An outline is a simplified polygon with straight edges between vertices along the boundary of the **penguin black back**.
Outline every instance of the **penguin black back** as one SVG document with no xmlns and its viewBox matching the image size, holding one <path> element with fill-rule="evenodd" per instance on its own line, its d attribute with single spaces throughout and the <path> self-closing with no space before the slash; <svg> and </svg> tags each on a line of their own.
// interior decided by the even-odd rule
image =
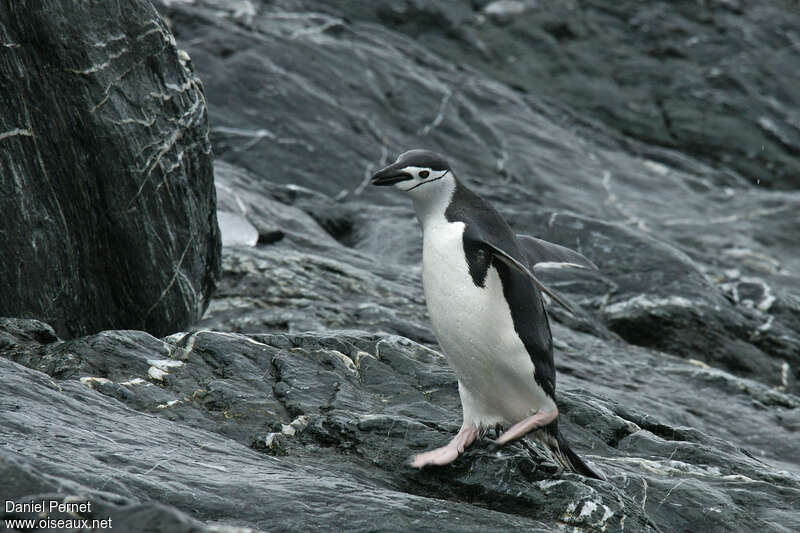
<svg viewBox="0 0 800 533">
<path fill-rule="evenodd" d="M 476 286 L 483 287 L 489 267 L 494 265 L 501 280 L 504 296 L 508 302 L 515 330 L 525 346 L 534 364 L 536 381 L 550 397 L 555 397 L 555 372 L 552 349 L 552 337 L 541 293 L 527 277 L 498 259 L 485 244 L 469 238 L 471 227 L 479 227 L 484 231 L 491 232 L 497 243 L 505 249 L 521 254 L 512 229 L 495 209 L 482 198 L 457 181 L 455 191 L 445 214 L 449 222 L 463 222 L 466 226 L 464 234 L 464 249 L 470 274 Z"/>
</svg>

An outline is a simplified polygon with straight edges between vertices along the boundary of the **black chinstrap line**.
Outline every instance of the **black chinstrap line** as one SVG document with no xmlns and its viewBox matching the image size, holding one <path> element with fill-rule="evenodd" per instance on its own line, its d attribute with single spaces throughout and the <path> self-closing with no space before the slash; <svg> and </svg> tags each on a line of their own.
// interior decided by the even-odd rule
<svg viewBox="0 0 800 533">
<path fill-rule="evenodd" d="M 450 172 L 449 168 L 446 172 L 437 178 L 431 180 L 425 181 L 422 182 L 410 188 L 405 190 L 405 192 L 408 192 L 422 185 L 434 182 L 443 178 Z"/>
</svg>

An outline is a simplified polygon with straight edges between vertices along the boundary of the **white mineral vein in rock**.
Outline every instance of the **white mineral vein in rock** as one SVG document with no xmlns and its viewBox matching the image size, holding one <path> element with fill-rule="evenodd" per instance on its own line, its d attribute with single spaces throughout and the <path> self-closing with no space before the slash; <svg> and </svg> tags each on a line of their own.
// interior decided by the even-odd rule
<svg viewBox="0 0 800 533">
<path fill-rule="evenodd" d="M 605 307 L 605 312 L 609 314 L 614 314 L 621 313 L 630 309 L 651 309 L 670 306 L 691 308 L 698 307 L 698 304 L 686 298 L 678 296 L 671 296 L 667 298 L 655 298 L 644 295 L 638 295 L 630 299 L 612 304 Z"/>
<path fill-rule="evenodd" d="M 166 371 L 170 368 L 179 367 L 185 365 L 182 361 L 170 359 L 150 359 L 146 362 L 153 366 L 162 370 Z"/>
<path fill-rule="evenodd" d="M 29 128 L 24 129 L 16 128 L 15 129 L 0 133 L 0 140 L 1 140 L 15 136 L 34 136 L 33 131 Z"/>
<path fill-rule="evenodd" d="M 655 172 L 660 175 L 664 175 L 668 173 L 670 169 L 666 165 L 650 160 L 645 160 L 644 165 L 649 169 Z"/>
<path fill-rule="evenodd" d="M 351 359 L 344 354 L 336 350 L 331 350 L 330 353 L 340 360 L 349 371 L 355 374 L 359 373 L 354 363 Z"/>
<path fill-rule="evenodd" d="M 497 0 L 487 5 L 483 8 L 483 12 L 488 15 L 501 16 L 512 16 L 519 15 L 525 12 L 533 4 L 517 0 Z"/>
<path fill-rule="evenodd" d="M 433 120 L 418 131 L 418 135 L 426 135 L 439 125 L 440 125 L 443 120 L 448 103 L 454 92 L 449 87 L 445 87 L 445 91 L 440 102 L 438 111 Z"/>
<path fill-rule="evenodd" d="M 148 370 L 148 374 L 153 380 L 163 381 L 163 379 L 168 373 L 154 366 L 150 366 Z"/>
<path fill-rule="evenodd" d="M 81 377 L 79 381 L 83 384 L 93 389 L 95 383 L 104 384 L 108 384 L 113 382 L 107 378 L 97 377 L 90 377 Z"/>
</svg>

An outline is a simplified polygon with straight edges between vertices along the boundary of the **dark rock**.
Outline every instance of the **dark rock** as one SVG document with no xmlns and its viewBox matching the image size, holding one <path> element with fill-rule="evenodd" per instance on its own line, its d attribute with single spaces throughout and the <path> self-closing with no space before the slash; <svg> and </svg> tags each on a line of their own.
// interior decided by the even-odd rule
<svg viewBox="0 0 800 533">
<path fill-rule="evenodd" d="M 380 329 L 432 344 L 417 279 L 420 253 L 419 230 L 409 205 L 391 191 L 367 190 L 365 178 L 390 154 L 416 145 L 445 152 L 459 176 L 494 202 L 519 232 L 540 236 L 580 249 L 601 266 L 600 274 L 547 272 L 544 277 L 585 309 L 577 319 L 553 309 L 555 320 L 601 336 L 620 335 L 630 342 L 707 362 L 788 390 L 796 390 L 800 361 L 800 344 L 796 324 L 800 262 L 792 244 L 799 220 L 788 215 L 800 199 L 796 191 L 770 192 L 739 179 L 736 168 L 667 149 L 646 135 L 620 140 L 614 123 L 583 123 L 591 113 L 565 115 L 556 104 L 587 111 L 565 90 L 561 104 L 523 94 L 486 76 L 509 81 L 479 49 L 470 48 L 452 31 L 491 32 L 510 54 L 516 45 L 533 63 L 543 52 L 524 39 L 520 21 L 544 16 L 545 25 L 564 42 L 580 41 L 582 53 L 572 59 L 602 66 L 588 41 L 616 37 L 632 50 L 641 50 L 642 42 L 628 42 L 616 27 L 625 9 L 529 7 L 513 17 L 514 32 L 496 31 L 462 3 L 387 2 L 351 3 L 334 8 L 315 4 L 314 13 L 296 11 L 310 2 L 280 2 L 292 15 L 269 10 L 249 14 L 211 2 L 171 4 L 164 9 L 178 35 L 190 27 L 193 37 L 190 50 L 205 81 L 212 107 L 220 195 L 259 230 L 261 246 L 253 251 L 231 248 L 224 261 L 227 274 L 204 325 L 247 332 L 277 329 L 297 331 L 326 328 Z M 685 19 L 702 39 L 709 27 L 683 8 L 670 12 L 665 28 Z M 717 22 L 764 28 L 747 9 Z M 758 285 L 762 298 L 732 298 L 732 284 Z M 597 16 L 609 27 L 610 35 L 602 38 L 581 20 Z M 647 73 L 668 72 L 675 64 L 654 62 L 646 55 Z M 333 288 L 325 280 L 330 269 L 340 272 Z M 577 77 L 581 92 L 599 86 Z M 628 6 L 631 20 L 648 7 Z M 674 75 L 694 76 L 689 64 Z M 280 89 L 287 79 L 302 90 Z M 614 98 L 641 99 L 617 90 Z M 789 83 L 792 69 L 773 86 Z M 548 55 L 554 61 L 567 61 L 561 52 Z M 576 69 L 600 77 L 606 71 Z M 377 279 L 355 273 L 360 270 L 376 273 Z M 371 24 L 371 16 L 393 30 Z M 574 15 L 559 29 L 565 12 Z M 337 264 L 318 265 L 320 256 Z M 447 58 L 475 67 L 463 69 Z M 474 4 L 485 12 L 492 4 Z M 311 123 L 319 128 L 303 136 Z"/>
<path fill-rule="evenodd" d="M 583 298 L 579 301 L 585 308 L 597 310 L 608 328 L 630 342 L 706 362 L 765 382 L 774 386 L 797 387 L 794 376 L 788 384 L 782 376 L 784 363 L 800 369 L 800 337 L 790 331 L 790 321 L 775 321 L 768 312 L 774 298 L 768 285 L 759 278 L 746 278 L 729 281 L 709 279 L 698 263 L 668 243 L 624 227 L 578 216 L 554 213 L 528 214 L 520 212 L 513 215 L 517 227 L 533 227 L 539 229 L 539 236 L 552 241 L 566 243 L 591 257 L 600 267 L 600 272 L 584 272 L 564 269 L 541 275 L 562 291 Z M 560 309 L 552 309 L 551 314 L 564 315 Z"/>
<path fill-rule="evenodd" d="M 27 345 L 48 344 L 59 340 L 54 331 L 48 324 L 34 320 L 7 318 L 0 317 L 0 349 L 5 350 L 23 345 Z"/>
<path fill-rule="evenodd" d="M 536 448 L 517 443 L 491 454 L 481 442 L 451 466 L 419 472 L 404 466 L 410 454 L 443 443 L 457 430 L 459 400 L 453 372 L 438 353 L 401 337 L 356 333 L 240 335 L 206 331 L 174 335 L 160 341 L 136 332 L 106 332 L 93 339 L 41 345 L 38 350 L 80 353 L 71 365 L 76 379 L 57 379 L 0 358 L 5 394 L 0 402 L 0 420 L 8 436 L 0 450 L 4 479 L 13 479 L 11 499 L 70 498 L 97 503 L 96 517 L 111 517 L 130 527 L 138 517 L 131 509 L 175 523 L 256 527 L 265 530 L 309 529 L 471 531 L 517 526 L 545 532 L 566 524 L 587 530 L 674 530 L 683 528 L 792 530 L 800 526 L 800 517 L 781 503 L 800 496 L 800 477 L 791 445 L 800 398 L 775 391 L 757 383 L 656 352 L 628 347 L 556 325 L 564 431 L 580 453 L 605 473 L 607 482 L 561 473 Z M 107 362 L 121 356 L 144 363 L 110 369 L 101 380 Z M 703 391 L 703 409 L 699 409 L 689 391 Z M 148 373 L 147 364 L 165 370 L 158 378 Z M 32 345 L 26 364 L 37 365 Z"/>
<path fill-rule="evenodd" d="M 12 2 L 0 8 L 0 146 L 0 178 L 4 267 L 0 282 L 0 315 L 32 317 L 48 321 L 61 336 L 70 337 L 113 328 L 144 329 L 160 336 L 185 328 L 198 319 L 206 307 L 219 271 L 219 245 L 206 106 L 201 84 L 193 72 L 188 55 L 178 49 L 169 30 L 149 2 L 129 0 L 119 3 L 89 2 Z"/>
<path fill-rule="evenodd" d="M 217 153 L 217 185 L 228 210 L 246 218 L 264 239 L 254 248 L 226 248 L 221 289 L 203 323 L 206 327 L 245 332 L 272 332 L 269 338 L 253 337 L 275 348 L 272 396 L 288 409 L 280 427 L 248 439 L 246 444 L 283 459 L 312 454 L 316 460 L 349 470 L 407 493 L 458 501 L 540 520 L 613 530 L 622 528 L 601 488 L 596 499 L 579 497 L 592 483 L 559 476 L 552 465 L 521 445 L 493 457 L 479 446 L 448 468 L 396 477 L 410 453 L 444 443 L 458 427 L 458 399 L 450 371 L 420 346 L 388 338 L 366 347 L 336 347 L 358 371 L 315 339 L 324 329 L 341 346 L 344 328 L 393 333 L 435 348 L 419 286 L 420 238 L 412 210 L 399 195 L 366 188 L 369 173 L 400 150 L 424 145 L 447 154 L 459 177 L 496 204 L 516 230 L 579 249 L 601 267 L 599 273 L 548 269 L 540 275 L 581 310 L 573 317 L 552 307 L 564 429 L 576 448 L 606 474 L 622 500 L 630 497 L 644 512 L 634 530 L 651 523 L 663 530 L 760 528 L 789 531 L 797 527 L 798 514 L 775 503 L 797 493 L 797 467 L 792 446 L 798 410 L 797 381 L 799 367 L 797 218 L 790 215 L 800 198 L 791 183 L 791 149 L 770 142 L 757 122 L 766 105 L 785 118 L 791 115 L 794 67 L 772 73 L 766 94 L 752 90 L 759 65 L 745 64 L 731 84 L 698 75 L 713 55 L 742 47 L 731 27 L 776 44 L 783 39 L 768 27 L 784 15 L 772 8 L 721 9 L 712 23 L 683 7 L 664 10 L 662 4 L 608 6 L 475 2 L 473 13 L 463 3 L 385 2 L 330 4 L 291 1 L 247 12 L 208 2 L 164 7 L 179 37 L 191 35 L 190 50 L 208 87 Z M 776 194 L 749 182 L 758 180 L 787 190 Z"/>
<path fill-rule="evenodd" d="M 602 1 L 550 3 L 521 1 L 471 2 L 454 0 L 443 2 L 358 0 L 335 5 L 314 0 L 279 0 L 263 11 L 227 8 L 216 2 L 201 2 L 189 10 L 171 3 L 165 11 L 175 22 L 176 31 L 204 32 L 206 16 L 216 16 L 215 29 L 236 25 L 241 29 L 195 41 L 200 49 L 212 102 L 218 100 L 220 120 L 215 120 L 215 144 L 226 159 L 276 181 L 302 182 L 323 169 L 322 160 L 357 177 L 376 159 L 363 157 L 368 147 L 377 140 L 393 146 L 399 132 L 412 134 L 431 124 L 439 106 L 475 125 L 464 112 L 460 85 L 452 96 L 436 81 L 457 69 L 474 71 L 512 87 L 530 99 L 546 98 L 556 121 L 566 115 L 593 133 L 599 127 L 603 145 L 628 146 L 636 153 L 661 162 L 666 148 L 681 151 L 716 168 L 714 184 L 738 187 L 745 182 L 787 190 L 798 187 L 800 133 L 792 111 L 800 104 L 795 89 L 800 65 L 792 35 L 800 23 L 800 12 L 788 2 L 764 3 L 745 1 L 618 2 L 612 7 Z M 326 148 L 302 141 L 318 136 L 307 124 L 286 122 L 279 116 L 303 113 L 303 102 L 311 102 L 320 116 L 339 117 L 325 122 L 325 129 L 337 131 Z M 258 147 L 280 142 L 287 153 L 277 166 L 256 158 Z M 490 143 L 505 137 L 491 126 L 483 139 L 499 159 L 510 143 Z M 302 72 L 298 91 L 281 91 L 279 79 Z M 413 69 L 393 69 L 395 51 L 413 58 Z M 426 84 L 415 78 L 414 69 L 423 66 L 440 71 Z M 227 86 L 242 87 L 261 79 L 260 89 L 224 93 L 216 78 Z M 258 47 L 276 52 L 268 56 L 255 53 L 247 31 L 259 34 Z M 386 106 L 374 108 L 368 96 L 386 95 Z M 390 116 L 402 127 L 386 128 L 379 117 Z M 260 121 L 256 110 L 281 109 Z M 320 150 L 327 155 L 317 161 L 302 160 Z M 244 123 L 233 118 L 242 109 L 250 110 Z M 363 68 L 351 68 L 354 56 Z M 367 98 L 352 99 L 361 89 Z M 386 67 L 372 61 L 380 55 Z M 351 149 L 357 157 L 345 157 Z"/>
<path fill-rule="evenodd" d="M 395 29 L 423 43 L 433 52 L 454 63 L 466 65 L 522 91 L 549 98 L 586 120 L 602 122 L 619 135 L 686 152 L 715 166 L 727 167 L 751 182 L 782 189 L 797 188 L 799 131 L 791 111 L 799 104 L 795 87 L 800 60 L 792 51 L 797 46 L 790 36 L 800 24 L 800 12 L 789 3 L 727 2 L 616 2 L 612 8 L 604 1 L 548 3 L 502 1 L 489 3 L 476 13 L 464 13 L 464 2 L 442 2 L 423 10 L 419 1 L 409 0 L 401 2 L 351 2 L 335 11 L 355 21 L 388 21 Z M 736 184 L 741 178 L 732 174 L 725 181 Z"/>
<path fill-rule="evenodd" d="M 758 92 L 749 66 L 709 83 L 709 92 L 688 91 L 711 52 L 761 54 L 748 41 L 775 50 L 795 14 L 741 2 L 693 4 L 640 3 L 426 2 L 223 2 L 199 0 L 160 5 L 208 90 L 219 209 L 234 221 L 223 254 L 223 280 L 199 330 L 157 338 L 140 331 L 106 331 L 62 341 L 45 325 L 16 319 L 0 322 L 0 428 L 0 467 L 15 463 L 14 496 L 57 494 L 110 502 L 104 514 L 144 506 L 150 515 L 203 527 L 242 526 L 265 530 L 482 531 L 499 529 L 609 531 L 797 531 L 800 515 L 789 503 L 800 498 L 800 466 L 795 448 L 800 408 L 797 389 L 800 319 L 797 192 L 781 172 L 794 164 L 775 143 L 748 156 L 770 126 L 792 143 L 793 56 L 773 56 L 782 65 Z M 460 409 L 455 376 L 436 349 L 420 284 L 420 232 L 410 205 L 398 194 L 366 187 L 370 172 L 398 152 L 416 146 L 445 152 L 459 177 L 495 204 L 516 230 L 578 249 L 599 265 L 599 272 L 543 269 L 540 276 L 579 310 L 574 317 L 551 306 L 562 430 L 579 454 L 608 477 L 602 482 L 559 471 L 539 448 L 525 441 L 492 453 L 482 440 L 449 467 L 416 471 L 405 465 L 410 455 L 445 443 L 459 428 Z M 766 104 L 780 118 L 753 128 Z M 750 184 L 758 176 L 783 192 Z M 741 175 L 760 161 L 763 174 Z"/>
</svg>

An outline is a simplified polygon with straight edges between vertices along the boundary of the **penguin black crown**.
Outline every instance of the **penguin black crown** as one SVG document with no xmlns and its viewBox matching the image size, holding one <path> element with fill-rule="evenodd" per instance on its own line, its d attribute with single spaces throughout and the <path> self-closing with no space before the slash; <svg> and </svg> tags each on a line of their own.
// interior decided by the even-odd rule
<svg viewBox="0 0 800 533">
<path fill-rule="evenodd" d="M 552 338 L 542 292 L 571 311 L 568 305 L 541 284 L 532 271 L 537 263 L 563 263 L 577 267 L 597 269 L 591 261 L 573 250 L 525 235 L 515 235 L 507 223 L 490 204 L 458 181 L 447 161 L 439 154 L 425 150 L 412 150 L 402 154 L 395 162 L 374 174 L 371 183 L 380 186 L 393 186 L 410 195 L 423 231 L 423 283 L 426 303 L 437 340 L 449 363 L 455 369 L 463 412 L 463 423 L 457 435 L 445 446 L 413 456 L 410 463 L 415 467 L 449 464 L 489 428 L 507 427 L 494 443 L 500 446 L 529 434 L 547 447 L 556 461 L 565 468 L 589 477 L 603 479 L 572 450 L 558 428 L 558 411 L 555 401 L 556 382 Z"/>
</svg>

